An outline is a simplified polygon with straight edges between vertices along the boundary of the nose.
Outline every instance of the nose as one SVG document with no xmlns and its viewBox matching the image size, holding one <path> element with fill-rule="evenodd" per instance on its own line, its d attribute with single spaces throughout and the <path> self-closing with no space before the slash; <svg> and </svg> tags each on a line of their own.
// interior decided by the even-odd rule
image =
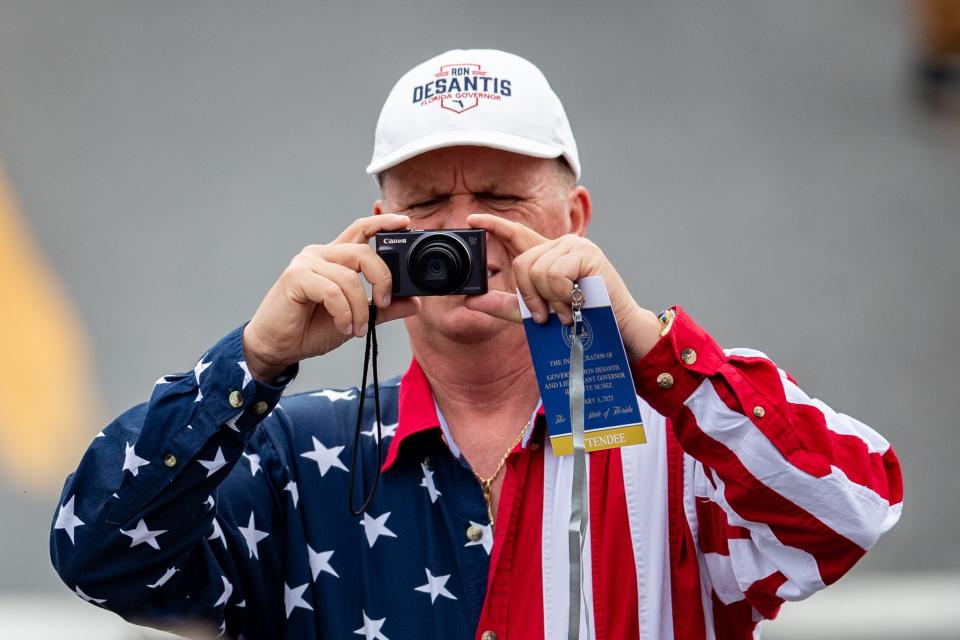
<svg viewBox="0 0 960 640">
<path fill-rule="evenodd" d="M 444 218 L 443 229 L 463 229 L 468 228 L 466 217 L 473 213 L 481 212 L 476 199 L 470 194 L 457 194 L 450 197 L 447 214 Z"/>
</svg>

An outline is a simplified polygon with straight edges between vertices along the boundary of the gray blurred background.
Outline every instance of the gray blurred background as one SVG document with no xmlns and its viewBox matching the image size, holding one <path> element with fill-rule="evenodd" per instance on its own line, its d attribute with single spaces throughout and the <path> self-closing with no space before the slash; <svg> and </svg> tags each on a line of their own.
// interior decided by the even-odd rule
<svg viewBox="0 0 960 640">
<path fill-rule="evenodd" d="M 377 114 L 391 84 L 411 66 L 447 48 L 498 47 L 526 56 L 544 71 L 567 108 L 596 207 L 591 236 L 618 267 L 640 303 L 654 310 L 680 303 L 725 346 L 751 346 L 769 353 L 812 394 L 872 425 L 893 443 L 904 466 L 906 493 L 903 519 L 837 588 L 891 586 L 907 597 L 928 585 L 933 593 L 959 593 L 960 553 L 957 413 L 960 301 L 960 118 L 920 107 L 911 84 L 917 48 L 909 3 L 889 1 L 583 2 L 383 2 L 377 3 L 0 0 L 0 154 L 29 230 L 77 311 L 94 357 L 91 384 L 102 397 L 102 423 L 148 396 L 158 375 L 190 369 L 209 345 L 251 316 L 268 288 L 302 245 L 329 241 L 354 218 L 368 213 L 377 191 L 363 169 L 369 159 Z M 25 487 L 10 475 L 0 478 L 0 598 L 70 597 L 50 568 L 46 540 L 57 492 Z M 356 341 L 322 359 L 305 363 L 293 390 L 358 384 L 363 343 Z M 399 324 L 381 332 L 383 375 L 403 372 L 410 355 Z M 74 462 L 99 426 L 91 426 L 71 456 Z"/>
</svg>

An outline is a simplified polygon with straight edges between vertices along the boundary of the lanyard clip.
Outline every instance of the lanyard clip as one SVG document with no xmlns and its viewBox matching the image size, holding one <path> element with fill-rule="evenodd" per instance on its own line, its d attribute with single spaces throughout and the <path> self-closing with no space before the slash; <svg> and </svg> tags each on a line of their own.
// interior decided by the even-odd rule
<svg viewBox="0 0 960 640">
<path fill-rule="evenodd" d="M 572 300 L 571 308 L 572 308 L 574 324 L 573 331 L 574 334 L 578 334 L 582 319 L 581 309 L 585 301 L 585 295 L 578 283 L 574 283 L 571 294 Z"/>
</svg>

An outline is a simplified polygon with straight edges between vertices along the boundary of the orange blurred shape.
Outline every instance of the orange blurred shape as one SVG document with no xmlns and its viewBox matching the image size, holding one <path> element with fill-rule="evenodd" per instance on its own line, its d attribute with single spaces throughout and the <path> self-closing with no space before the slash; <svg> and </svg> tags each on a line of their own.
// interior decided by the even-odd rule
<svg viewBox="0 0 960 640">
<path fill-rule="evenodd" d="M 1 165 L 0 168 L 0 325 L 0 467 L 9 480 L 22 489 L 58 490 L 65 474 L 75 467 L 85 446 L 100 424 L 100 400 L 94 384 L 87 337 L 77 316 L 51 268 L 32 239 Z"/>
<path fill-rule="evenodd" d="M 960 0 L 913 0 L 920 31 L 921 43 L 925 53 L 929 57 L 935 59 L 942 59 L 960 55 Z"/>
</svg>

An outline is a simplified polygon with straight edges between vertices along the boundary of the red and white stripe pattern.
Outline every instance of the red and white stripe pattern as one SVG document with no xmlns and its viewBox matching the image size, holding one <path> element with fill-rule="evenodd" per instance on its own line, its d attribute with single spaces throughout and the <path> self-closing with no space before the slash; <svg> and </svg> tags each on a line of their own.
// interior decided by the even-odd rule
<svg viewBox="0 0 960 640">
<path fill-rule="evenodd" d="M 612 639 L 730 639 L 759 637 L 758 621 L 775 616 L 784 600 L 800 600 L 836 581 L 899 519 L 903 495 L 898 461 L 888 442 L 867 426 L 806 395 L 791 378 L 759 351 L 723 350 L 679 309 L 671 331 L 634 369 L 648 444 L 592 453 L 588 457 L 590 527 L 583 554 L 583 596 L 580 638 Z M 568 577 L 567 534 L 572 478 L 572 458 L 553 456 L 548 442 L 539 451 L 535 442 L 512 457 L 502 493 L 487 596 L 477 635 L 494 628 L 500 638 L 567 638 Z M 661 372 L 671 373 L 674 384 L 665 390 L 655 381 Z M 699 354 L 693 363 L 679 355 L 688 348 Z"/>
</svg>

